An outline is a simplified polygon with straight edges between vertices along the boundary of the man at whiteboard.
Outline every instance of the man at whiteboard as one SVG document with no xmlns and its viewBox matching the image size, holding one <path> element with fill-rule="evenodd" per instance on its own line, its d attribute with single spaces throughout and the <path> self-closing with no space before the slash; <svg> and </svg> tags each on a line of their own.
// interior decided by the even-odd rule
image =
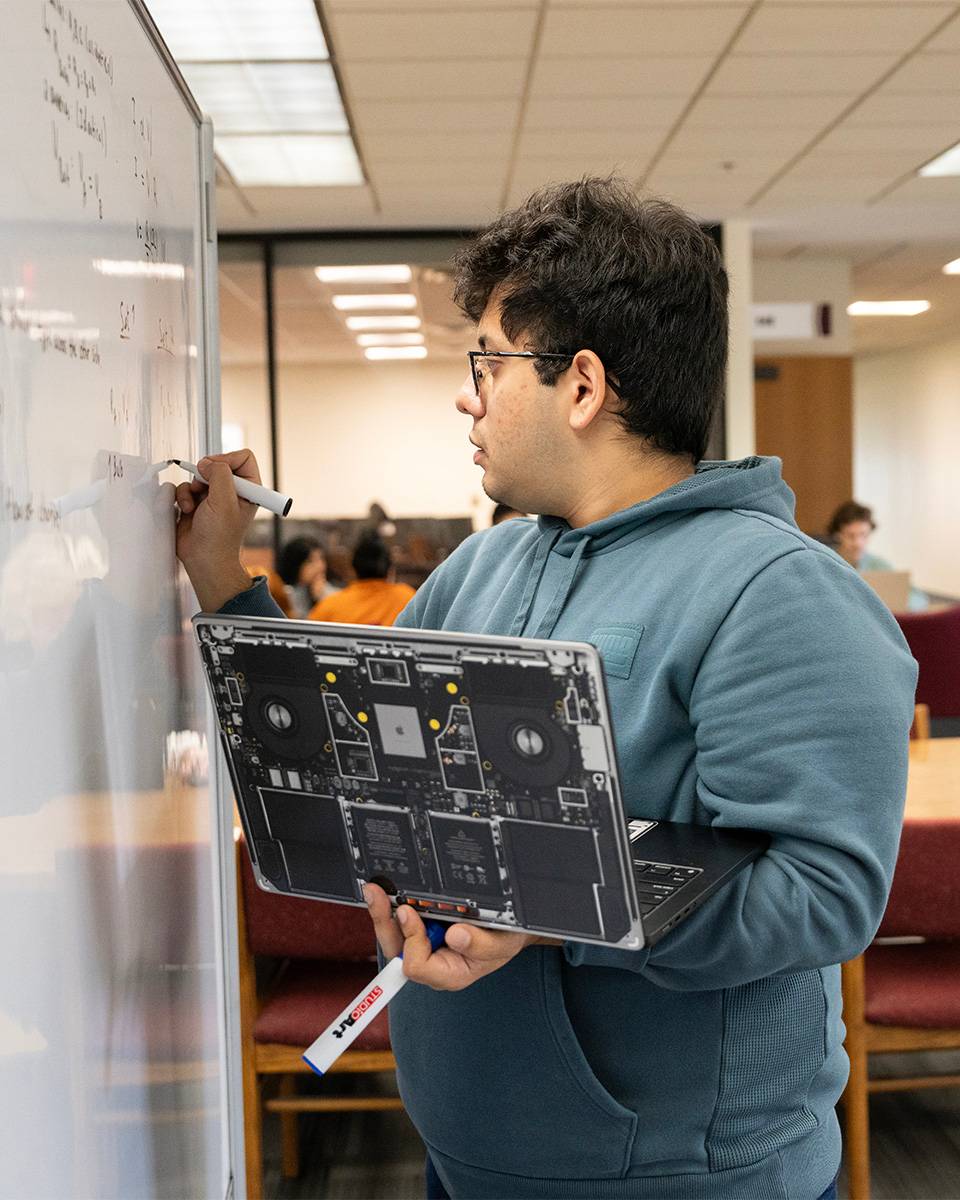
<svg viewBox="0 0 960 1200">
<path fill-rule="evenodd" d="M 716 245 L 694 221 L 666 202 L 639 199 L 615 181 L 586 180 L 545 189 L 480 233 L 458 259 L 454 297 L 479 328 L 458 402 L 490 498 L 541 518 L 503 523 L 469 537 L 430 577 L 397 621 L 405 626 L 594 641 L 614 630 L 629 653 L 606 665 L 628 815 L 763 829 L 772 834 L 770 851 L 656 946 L 633 953 L 454 924 L 431 957 L 419 915 L 403 908 L 394 919 L 382 891 L 368 887 L 371 916 L 385 956 L 403 951 L 405 973 L 422 987 L 405 988 L 391 1006 L 392 1040 L 404 1102 L 428 1148 L 428 1196 L 739 1200 L 746 1196 L 834 1197 L 841 1143 L 834 1107 L 846 1081 L 838 965 L 868 945 L 882 915 L 896 857 L 916 670 L 895 622 L 849 566 L 798 530 L 778 459 L 702 462 L 723 380 L 726 348 L 726 275 Z M 253 455 L 243 451 L 199 464 L 210 484 L 181 484 L 178 548 L 204 610 L 278 616 L 261 581 L 251 587 L 237 557 L 253 509 L 236 498 L 229 472 L 259 478 Z"/>
</svg>

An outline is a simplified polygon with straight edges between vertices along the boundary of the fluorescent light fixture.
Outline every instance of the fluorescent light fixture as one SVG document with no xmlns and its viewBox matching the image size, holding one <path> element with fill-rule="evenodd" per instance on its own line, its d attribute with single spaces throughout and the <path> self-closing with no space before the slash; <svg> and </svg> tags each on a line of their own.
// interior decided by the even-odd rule
<svg viewBox="0 0 960 1200">
<path fill-rule="evenodd" d="M 411 267 L 403 264 L 387 265 L 323 266 L 315 267 L 315 274 L 321 283 L 356 283 L 379 284 L 410 283 L 412 276 Z"/>
<path fill-rule="evenodd" d="M 364 316 L 357 315 L 347 317 L 345 322 L 348 329 L 355 332 L 385 330 L 418 330 L 421 326 L 421 321 L 419 317 L 414 315 L 398 315 Z"/>
<path fill-rule="evenodd" d="M 216 153 L 239 186 L 283 187 L 288 186 L 355 186 L 363 183 L 363 173 L 350 135 L 338 135 L 292 135 L 288 136 L 240 135 L 217 136 L 215 140 Z"/>
<path fill-rule="evenodd" d="M 313 0 L 270 0 L 269 5 L 260 0 L 215 0 L 211 3 L 198 4 L 193 0 L 150 0 L 149 12 L 178 63 L 190 61 L 295 60 L 325 59 L 329 56 Z"/>
<path fill-rule="evenodd" d="M 426 359 L 428 351 L 425 346 L 410 346 L 404 347 L 376 346 L 365 349 L 364 353 L 367 360 L 376 361 L 408 359 Z"/>
<path fill-rule="evenodd" d="M 417 301 L 415 296 L 409 293 L 361 294 L 339 294 L 332 297 L 333 306 L 340 311 L 349 311 L 379 309 L 412 309 L 416 307 Z"/>
<path fill-rule="evenodd" d="M 847 314 L 854 316 L 909 316 L 918 315 L 930 309 L 930 302 L 925 300 L 908 300 L 906 301 L 859 301 L 851 303 L 847 308 Z"/>
<path fill-rule="evenodd" d="M 329 62 L 278 63 L 248 62 L 244 63 L 183 63 L 182 72 L 199 105 L 212 119 L 218 135 L 234 133 L 347 133 L 349 128 L 333 69 Z"/>
<path fill-rule="evenodd" d="M 162 263 L 139 260 L 120 260 L 98 259 L 91 263 L 96 271 L 106 276 L 147 278 L 159 280 L 164 279 L 180 281 L 185 279 L 186 272 L 184 264 L 170 263 Z"/>
<path fill-rule="evenodd" d="M 943 266 L 942 271 L 944 274 L 953 275 L 960 275 L 960 258 L 958 258 L 949 262 Z"/>
<path fill-rule="evenodd" d="M 400 346 L 423 345 L 425 336 L 421 333 L 360 333 L 356 338 L 358 345 L 362 347 L 387 346 Z"/>
<path fill-rule="evenodd" d="M 960 143 L 957 143 L 937 157 L 932 160 L 919 169 L 919 175 L 926 177 L 955 176 L 960 175 Z"/>
</svg>

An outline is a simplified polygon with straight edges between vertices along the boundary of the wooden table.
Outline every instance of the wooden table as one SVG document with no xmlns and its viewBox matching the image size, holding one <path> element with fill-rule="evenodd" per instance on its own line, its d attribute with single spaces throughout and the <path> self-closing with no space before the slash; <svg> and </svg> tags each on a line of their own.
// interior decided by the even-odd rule
<svg viewBox="0 0 960 1200">
<path fill-rule="evenodd" d="M 960 738 L 940 738 L 914 741 L 910 744 L 905 820 L 910 821 L 960 819 Z"/>
</svg>

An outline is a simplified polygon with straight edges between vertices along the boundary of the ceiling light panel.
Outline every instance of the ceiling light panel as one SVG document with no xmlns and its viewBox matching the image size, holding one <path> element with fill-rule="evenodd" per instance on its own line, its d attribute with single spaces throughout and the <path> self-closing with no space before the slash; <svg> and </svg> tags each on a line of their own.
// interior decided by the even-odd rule
<svg viewBox="0 0 960 1200">
<path fill-rule="evenodd" d="M 912 316 L 922 314 L 931 308 L 929 301 L 922 300 L 908 301 L 857 301 L 847 306 L 847 314 L 854 316 Z"/>
<path fill-rule="evenodd" d="M 182 71 L 199 105 L 213 119 L 216 134 L 289 132 L 346 133 L 349 127 L 332 67 L 329 62 L 303 63 L 249 63 L 183 63 Z"/>
<path fill-rule="evenodd" d="M 180 63 L 188 61 L 289 60 L 327 59 L 328 51 L 312 0 L 272 0 L 268 5 L 259 0 L 213 0 L 209 3 L 198 5 L 192 0 L 150 0 L 150 13 L 174 56 Z"/>
<path fill-rule="evenodd" d="M 387 346 L 405 346 L 422 345 L 425 339 L 423 334 L 418 332 L 412 333 L 382 333 L 361 333 L 356 336 L 357 344 L 362 347 Z"/>
<path fill-rule="evenodd" d="M 333 306 L 340 311 L 349 311 L 381 309 L 385 310 L 412 309 L 416 307 L 416 297 L 408 293 L 384 293 L 380 294 L 342 294 L 332 296 Z"/>
<path fill-rule="evenodd" d="M 919 169 L 919 174 L 924 177 L 935 177 L 960 175 L 960 143 L 958 143 Z"/>
<path fill-rule="evenodd" d="M 348 329 L 354 332 L 385 330 L 418 330 L 422 324 L 419 316 L 409 315 L 399 315 L 363 316 L 357 315 L 347 317 L 345 322 Z"/>
<path fill-rule="evenodd" d="M 386 346 L 378 346 L 365 349 L 364 354 L 367 359 L 373 361 L 423 359 L 427 357 L 427 350 L 425 346 L 392 347 Z"/>
<path fill-rule="evenodd" d="M 945 264 L 942 269 L 942 273 L 949 275 L 960 275 L 960 257 Z"/>
<path fill-rule="evenodd" d="M 290 136 L 242 135 L 217 136 L 215 140 L 216 153 L 239 186 L 249 187 L 324 186 L 355 186 L 363 183 L 363 173 L 351 138 L 345 134 L 328 136 L 294 135 Z"/>
<path fill-rule="evenodd" d="M 404 264 L 387 264 L 383 265 L 320 266 L 315 269 L 316 277 L 323 283 L 331 284 L 340 283 L 391 284 L 394 283 L 409 283 L 412 278 L 411 266 Z"/>
</svg>

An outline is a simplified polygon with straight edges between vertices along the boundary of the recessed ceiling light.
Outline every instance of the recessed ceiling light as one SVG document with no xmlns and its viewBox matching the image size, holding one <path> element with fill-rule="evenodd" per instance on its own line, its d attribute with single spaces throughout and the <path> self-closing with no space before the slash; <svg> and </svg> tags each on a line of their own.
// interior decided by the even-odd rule
<svg viewBox="0 0 960 1200">
<path fill-rule="evenodd" d="M 193 63 L 182 63 L 183 74 L 200 107 L 213 121 L 217 135 L 236 133 L 347 133 L 349 128 L 333 68 L 329 62 L 292 62 Z"/>
<path fill-rule="evenodd" d="M 945 274 L 951 275 L 955 274 L 960 275 L 960 258 L 958 258 L 949 262 L 943 266 L 942 271 Z"/>
<path fill-rule="evenodd" d="M 191 61 L 294 60 L 327 59 L 329 55 L 313 0 L 272 0 L 268 5 L 259 0 L 232 0 L 228 3 L 195 4 L 195 0 L 150 0 L 150 13 L 174 57 L 180 62 Z"/>
<path fill-rule="evenodd" d="M 242 187 L 329 186 L 353 186 L 363 184 L 362 170 L 350 135 L 301 135 L 281 136 L 228 134 L 215 136 L 215 151 L 237 184 Z"/>
<path fill-rule="evenodd" d="M 414 309 L 417 303 L 415 295 L 408 293 L 357 294 L 339 294 L 332 297 L 333 306 L 340 311 L 347 311 L 379 309 Z"/>
<path fill-rule="evenodd" d="M 362 347 L 383 346 L 398 346 L 423 345 L 425 336 L 421 333 L 360 333 L 356 338 L 358 345 Z"/>
<path fill-rule="evenodd" d="M 420 328 L 421 322 L 420 317 L 413 315 L 348 316 L 345 321 L 348 329 L 355 332 L 362 331 L 389 330 L 416 330 Z"/>
<path fill-rule="evenodd" d="M 926 177 L 951 176 L 960 175 L 960 143 L 957 143 L 919 169 L 919 175 Z"/>
<path fill-rule="evenodd" d="M 404 264 L 386 265 L 324 266 L 315 267 L 315 274 L 322 283 L 409 283 L 412 278 L 411 268 Z"/>
<path fill-rule="evenodd" d="M 411 346 L 403 347 L 377 346 L 365 349 L 364 353 L 367 360 L 376 361 L 406 359 L 421 359 L 426 358 L 428 352 L 425 346 Z"/>
<path fill-rule="evenodd" d="M 910 300 L 906 301 L 857 301 L 847 306 L 847 313 L 854 316 L 909 316 L 918 315 L 929 310 L 931 306 L 929 301 L 922 300 Z"/>
</svg>

